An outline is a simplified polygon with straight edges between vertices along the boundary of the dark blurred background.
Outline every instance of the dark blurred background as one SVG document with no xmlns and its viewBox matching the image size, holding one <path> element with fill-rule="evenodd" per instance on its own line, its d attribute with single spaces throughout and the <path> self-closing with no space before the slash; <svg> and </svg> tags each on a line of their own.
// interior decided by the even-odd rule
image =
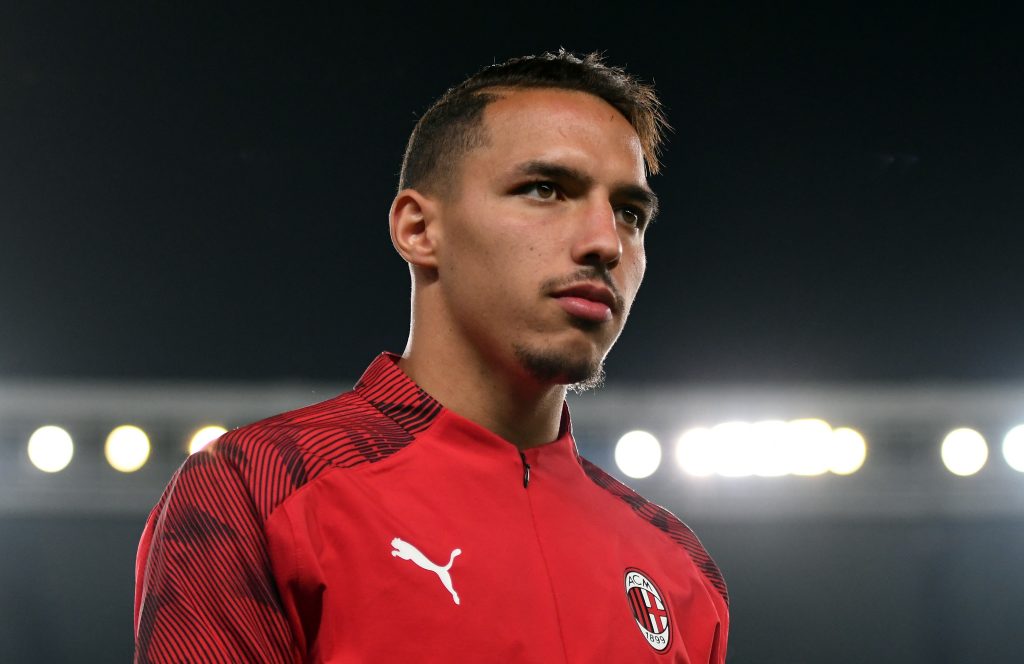
<svg viewBox="0 0 1024 664">
<path fill-rule="evenodd" d="M 899 472 L 928 450 L 926 499 L 934 509 L 830 507 L 815 512 L 720 510 L 712 497 L 759 504 L 770 481 L 706 480 L 700 497 L 670 470 L 632 484 L 667 504 L 694 526 L 725 572 L 733 599 L 732 662 L 1017 662 L 1024 597 L 1024 476 L 1006 470 L 995 446 L 984 472 L 953 482 L 937 460 L 942 424 L 989 425 L 993 445 L 1024 409 L 1024 260 L 1024 76 L 1019 11 L 1015 6 L 814 4 L 804 6 L 563 3 L 438 7 L 237 4 L 6 2 L 0 8 L 0 399 L 0 643 L 5 662 L 123 661 L 131 655 L 132 559 L 146 513 L 183 455 L 179 431 L 191 417 L 238 426 L 250 412 L 217 410 L 224 394 L 254 394 L 253 403 L 313 401 L 349 387 L 377 352 L 403 349 L 408 325 L 408 273 L 388 241 L 386 220 L 404 143 L 418 116 L 447 87 L 492 61 L 546 50 L 603 51 L 608 61 L 657 84 L 674 128 L 661 174 L 652 180 L 664 211 L 647 236 L 649 271 L 629 325 L 608 361 L 608 394 L 741 389 L 754 396 L 794 389 L 843 397 L 890 390 L 908 403 L 906 420 L 880 415 L 864 469 L 885 468 L 858 496 L 907 487 Z M 154 459 L 147 473 L 124 477 L 102 464 L 102 439 L 113 425 L 140 418 L 138 392 L 151 389 Z M 65 472 L 46 476 L 27 463 L 25 444 L 36 425 L 77 423 L 75 460 Z M 778 480 L 801 496 L 832 495 L 837 477 Z M 589 447 L 611 467 L 612 432 L 596 426 Z M 202 415 L 178 396 L 204 388 L 212 395 Z M 989 501 L 967 511 L 955 508 L 964 486 Z M 173 391 L 180 408 L 157 409 L 161 385 Z M 808 416 L 795 396 L 774 417 Z M 920 409 L 922 395 L 943 389 L 942 407 Z M 755 416 L 738 405 L 721 416 Z M 73 398 L 94 390 L 92 406 Z"/>
</svg>

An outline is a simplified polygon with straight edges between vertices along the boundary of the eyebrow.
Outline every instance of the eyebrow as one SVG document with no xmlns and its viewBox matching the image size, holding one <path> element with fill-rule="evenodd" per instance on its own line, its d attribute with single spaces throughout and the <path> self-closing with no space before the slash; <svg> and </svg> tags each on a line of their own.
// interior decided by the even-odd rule
<svg viewBox="0 0 1024 664">
<path fill-rule="evenodd" d="M 524 176 L 538 176 L 554 180 L 567 180 L 575 183 L 585 188 L 591 187 L 594 183 L 594 178 L 583 171 L 561 164 L 540 160 L 531 160 L 518 165 L 516 169 L 517 173 Z M 655 218 L 659 210 L 658 196 L 649 188 L 634 184 L 623 184 L 615 187 L 612 192 L 613 195 L 643 204 L 648 210 L 649 221 Z"/>
</svg>

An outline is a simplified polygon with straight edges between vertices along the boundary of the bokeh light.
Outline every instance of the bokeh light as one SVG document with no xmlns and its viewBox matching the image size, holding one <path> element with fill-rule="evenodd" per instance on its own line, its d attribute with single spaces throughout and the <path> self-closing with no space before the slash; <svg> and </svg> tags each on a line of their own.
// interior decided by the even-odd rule
<svg viewBox="0 0 1024 664">
<path fill-rule="evenodd" d="M 190 455 L 202 449 L 207 445 L 228 431 L 224 427 L 217 425 L 211 425 L 205 426 L 196 431 L 191 438 L 188 450 Z"/>
<path fill-rule="evenodd" d="M 844 427 L 835 429 L 832 433 L 832 441 L 829 470 L 834 474 L 843 475 L 849 475 L 854 473 L 862 467 L 866 459 L 867 451 L 867 445 L 862 435 L 856 430 Z"/>
<path fill-rule="evenodd" d="M 151 447 L 149 439 L 145 432 L 136 426 L 128 425 L 123 425 L 116 428 L 108 435 L 105 446 L 105 455 L 108 462 L 114 469 L 127 473 L 136 471 L 142 467 L 148 459 Z"/>
<path fill-rule="evenodd" d="M 715 443 L 713 449 L 714 468 L 717 474 L 728 477 L 743 477 L 753 474 L 752 464 L 754 460 L 753 450 L 755 443 L 751 423 L 740 421 L 720 423 L 711 429 Z"/>
<path fill-rule="evenodd" d="M 789 443 L 788 424 L 781 420 L 767 420 L 754 423 L 753 432 L 756 438 L 756 445 L 753 452 L 755 456 L 754 460 L 755 474 L 764 477 L 780 477 L 788 474 L 793 464 L 791 459 L 793 454 Z"/>
<path fill-rule="evenodd" d="M 654 473 L 660 465 L 662 454 L 660 443 L 655 436 L 645 431 L 629 431 L 621 437 L 615 446 L 614 455 L 615 461 L 620 470 L 629 477 L 639 479 L 648 477 Z"/>
<path fill-rule="evenodd" d="M 1019 472 L 1024 472 L 1024 425 L 1020 425 L 1011 429 L 1004 438 L 1002 448 L 1004 457 L 1008 465 L 1015 470 Z"/>
<path fill-rule="evenodd" d="M 792 456 L 791 473 L 804 476 L 814 476 L 823 474 L 828 471 L 830 464 L 830 454 L 832 431 L 828 423 L 822 420 L 809 418 L 789 421 L 787 435 L 790 441 Z"/>
<path fill-rule="evenodd" d="M 696 427 L 681 434 L 677 441 L 675 452 L 676 461 L 681 469 L 687 474 L 700 477 L 712 475 L 715 471 L 714 444 L 714 438 L 712 433 L 708 428 Z"/>
<path fill-rule="evenodd" d="M 988 446 L 983 436 L 977 431 L 967 428 L 960 428 L 950 432 L 943 441 L 941 448 L 941 458 L 949 471 L 960 476 L 969 476 L 978 472 L 986 463 L 988 456 Z"/>
<path fill-rule="evenodd" d="M 755 422 L 729 421 L 708 428 L 698 427 L 687 430 L 677 439 L 675 454 L 678 465 L 685 473 L 695 476 L 719 475 L 726 477 L 743 477 L 753 475 L 764 477 L 778 477 L 786 475 L 816 476 L 829 472 L 841 475 L 852 474 L 861 468 L 866 458 L 867 446 L 862 435 L 851 428 L 833 429 L 826 421 L 814 418 L 789 420 L 766 420 Z"/>
<path fill-rule="evenodd" d="M 30 436 L 27 449 L 29 458 L 32 464 L 40 470 L 49 473 L 59 472 L 68 466 L 73 456 L 74 447 L 72 439 L 69 433 L 61 427 L 50 425 L 39 428 Z"/>
</svg>

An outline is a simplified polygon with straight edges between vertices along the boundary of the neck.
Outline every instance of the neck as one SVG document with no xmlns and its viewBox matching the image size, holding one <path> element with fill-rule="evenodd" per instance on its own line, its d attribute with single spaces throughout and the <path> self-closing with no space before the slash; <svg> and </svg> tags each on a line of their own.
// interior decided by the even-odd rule
<svg viewBox="0 0 1024 664">
<path fill-rule="evenodd" d="M 444 335 L 412 335 L 399 363 L 400 368 L 421 387 L 446 408 L 482 426 L 522 449 L 538 446 L 557 439 L 566 389 L 564 385 L 543 384 L 534 379 L 512 358 L 508 366 L 489 360 L 467 345 L 440 342 Z"/>
</svg>

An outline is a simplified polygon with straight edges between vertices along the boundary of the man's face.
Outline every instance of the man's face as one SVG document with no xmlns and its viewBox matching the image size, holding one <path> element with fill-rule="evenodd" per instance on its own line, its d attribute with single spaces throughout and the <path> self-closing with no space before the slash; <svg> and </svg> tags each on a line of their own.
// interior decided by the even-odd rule
<svg viewBox="0 0 1024 664">
<path fill-rule="evenodd" d="M 565 384 L 592 381 L 600 377 L 604 357 L 621 331 L 645 271 L 644 230 L 655 200 L 647 185 L 640 140 L 628 121 L 612 105 L 587 93 L 550 89 L 509 91 L 485 109 L 486 144 L 468 151 L 459 164 L 455 191 L 440 204 L 441 238 L 438 251 L 438 278 L 447 318 L 457 342 L 468 344 L 488 366 L 498 366 L 527 380 Z"/>
</svg>

